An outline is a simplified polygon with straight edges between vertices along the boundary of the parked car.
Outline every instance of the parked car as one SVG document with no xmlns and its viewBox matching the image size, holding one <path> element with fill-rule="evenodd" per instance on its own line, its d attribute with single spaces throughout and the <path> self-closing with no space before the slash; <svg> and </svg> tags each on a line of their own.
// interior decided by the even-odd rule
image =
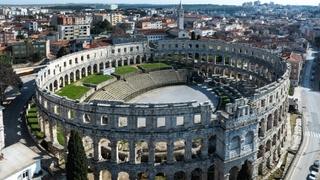
<svg viewBox="0 0 320 180">
<path fill-rule="evenodd" d="M 312 166 L 312 170 L 317 172 L 318 174 L 320 167 L 320 160 L 315 160 Z"/>
<path fill-rule="evenodd" d="M 307 180 L 316 180 L 316 177 L 314 175 L 310 174 L 307 176 Z"/>
</svg>

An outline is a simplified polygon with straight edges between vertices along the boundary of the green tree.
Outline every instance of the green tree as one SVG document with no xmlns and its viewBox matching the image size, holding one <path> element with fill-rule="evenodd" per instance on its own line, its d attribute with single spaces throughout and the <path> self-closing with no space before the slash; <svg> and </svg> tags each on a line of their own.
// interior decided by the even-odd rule
<svg viewBox="0 0 320 180">
<path fill-rule="evenodd" d="M 66 170 L 67 180 L 87 180 L 88 166 L 87 159 L 83 145 L 81 138 L 78 132 L 73 130 L 72 129 L 70 136 L 70 138 L 68 144 L 68 153 L 66 165 Z"/>
<path fill-rule="evenodd" d="M 70 53 L 70 50 L 66 47 L 61 47 L 57 53 L 57 58 L 59 58 Z"/>
<path fill-rule="evenodd" d="M 6 61 L 0 61 L 0 103 L 2 104 L 3 101 L 5 96 L 4 95 L 5 90 L 10 86 L 16 87 L 20 87 L 19 88 L 22 86 L 22 82 L 18 75 L 15 73 L 11 65 L 11 64 Z"/>
<path fill-rule="evenodd" d="M 92 30 L 91 28 L 91 33 L 94 34 L 99 34 L 105 32 L 109 32 L 113 30 L 113 28 L 109 21 L 105 20 L 104 21 L 100 21 L 94 24 Z"/>
</svg>

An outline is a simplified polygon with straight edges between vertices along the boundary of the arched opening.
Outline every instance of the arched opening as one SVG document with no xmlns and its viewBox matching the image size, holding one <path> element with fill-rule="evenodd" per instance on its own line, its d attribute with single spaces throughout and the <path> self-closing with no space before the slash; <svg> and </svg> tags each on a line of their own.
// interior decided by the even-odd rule
<svg viewBox="0 0 320 180">
<path fill-rule="evenodd" d="M 70 83 L 71 83 L 75 82 L 74 73 L 72 71 L 70 74 Z"/>
<path fill-rule="evenodd" d="M 253 149 L 253 140 L 254 136 L 252 131 L 248 132 L 247 133 L 245 136 L 244 147 L 245 150 L 252 151 Z"/>
<path fill-rule="evenodd" d="M 125 162 L 129 162 L 129 142 L 126 140 L 122 140 L 117 142 L 118 162 L 122 163 Z"/>
<path fill-rule="evenodd" d="M 55 92 L 58 88 L 58 81 L 56 79 L 53 84 L 54 84 L 53 87 L 54 85 L 54 90 Z"/>
<path fill-rule="evenodd" d="M 111 147 L 111 143 L 108 139 L 102 138 L 104 139 L 101 139 L 99 143 L 100 157 L 105 160 L 111 160 L 111 151 L 112 151 Z"/>
<path fill-rule="evenodd" d="M 52 92 L 53 91 L 53 87 L 52 82 L 49 86 L 49 90 Z"/>
<path fill-rule="evenodd" d="M 106 180 L 104 179 L 108 180 L 112 179 L 112 177 L 111 173 L 107 170 L 102 170 L 101 169 L 100 174 L 101 179 Z"/>
<path fill-rule="evenodd" d="M 230 156 L 231 158 L 234 157 L 238 156 L 240 153 L 240 137 L 238 136 L 236 136 L 232 138 L 230 144 Z"/>
<path fill-rule="evenodd" d="M 178 140 L 174 142 L 174 155 L 175 161 L 184 161 L 185 157 L 185 141 L 183 140 Z"/>
<path fill-rule="evenodd" d="M 140 172 L 139 174 L 138 172 L 138 176 L 137 179 L 140 180 L 148 180 L 148 173 L 144 172 Z"/>
<path fill-rule="evenodd" d="M 174 180 L 186 180 L 186 176 L 185 172 L 181 171 L 177 172 L 174 174 Z"/>
<path fill-rule="evenodd" d="M 92 138 L 88 136 L 84 136 L 82 139 L 85 152 L 88 158 L 92 158 L 93 156 L 94 151 L 93 142 Z"/>
<path fill-rule="evenodd" d="M 65 84 L 66 85 L 70 84 L 69 83 L 69 76 L 67 75 L 66 74 L 64 78 Z"/>
<path fill-rule="evenodd" d="M 155 177 L 155 180 L 163 180 L 167 179 L 166 175 L 164 173 L 160 172 L 161 173 L 157 173 Z"/>
<path fill-rule="evenodd" d="M 215 180 L 215 167 L 216 166 L 212 165 L 208 168 L 207 175 L 207 180 Z"/>
<path fill-rule="evenodd" d="M 135 144 L 136 160 L 135 160 L 137 164 L 144 163 L 148 162 L 149 149 L 148 148 L 148 143 L 144 141 L 140 141 Z"/>
<path fill-rule="evenodd" d="M 118 175 L 117 180 L 130 180 L 129 175 L 127 172 L 119 172 Z"/>
<path fill-rule="evenodd" d="M 277 141 L 276 134 L 273 135 L 272 146 L 275 146 L 276 144 L 276 139 Z"/>
<path fill-rule="evenodd" d="M 76 70 L 76 81 L 80 79 L 80 71 L 78 70 Z"/>
<path fill-rule="evenodd" d="M 259 137 L 263 137 L 265 133 L 265 119 L 264 118 L 260 120 L 262 121 L 259 122 L 259 129 L 258 133 Z"/>
<path fill-rule="evenodd" d="M 124 62 L 124 66 L 127 66 L 128 64 L 128 59 L 126 58 L 122 61 Z"/>
<path fill-rule="evenodd" d="M 278 111 L 277 109 L 274 113 L 274 119 L 273 126 L 276 126 L 274 127 L 278 126 Z"/>
<path fill-rule="evenodd" d="M 229 180 L 237 180 L 239 169 L 237 166 L 235 166 L 231 168 L 229 172 Z"/>
<path fill-rule="evenodd" d="M 130 64 L 134 64 L 134 58 L 132 56 L 130 59 Z"/>
<path fill-rule="evenodd" d="M 138 55 L 136 58 L 136 63 L 140 64 L 141 62 L 141 57 Z"/>
<path fill-rule="evenodd" d="M 83 68 L 81 70 L 81 76 L 84 77 L 86 76 L 86 70 L 87 69 Z"/>
<path fill-rule="evenodd" d="M 263 175 L 263 163 L 260 163 L 258 167 L 258 175 Z"/>
<path fill-rule="evenodd" d="M 259 158 L 264 156 L 264 147 L 265 146 L 261 145 L 260 144 L 257 156 Z"/>
<path fill-rule="evenodd" d="M 100 63 L 99 66 L 99 72 L 102 72 L 104 68 L 104 63 Z"/>
<path fill-rule="evenodd" d="M 253 167 L 252 163 L 250 161 L 246 160 L 242 166 L 240 172 L 239 170 L 238 179 L 243 180 L 247 180 L 252 179 Z"/>
<path fill-rule="evenodd" d="M 268 140 L 266 144 L 266 152 L 270 151 L 271 147 L 271 140 Z"/>
<path fill-rule="evenodd" d="M 93 67 L 89 66 L 88 65 L 87 70 L 88 75 L 91 75 L 92 73 L 92 68 Z"/>
<path fill-rule="evenodd" d="M 215 136 L 210 136 L 208 140 L 208 144 L 209 142 L 208 147 L 208 154 L 211 155 L 216 152 L 217 137 Z"/>
<path fill-rule="evenodd" d="M 98 73 L 98 68 L 97 64 L 94 64 L 93 67 L 93 73 Z"/>
<path fill-rule="evenodd" d="M 200 59 L 200 57 L 199 53 L 195 53 L 195 59 L 198 60 Z"/>
<path fill-rule="evenodd" d="M 202 170 L 199 168 L 194 169 L 191 173 L 191 180 L 201 180 L 202 178 Z"/>
<path fill-rule="evenodd" d="M 60 88 L 64 87 L 64 82 L 63 77 L 60 77 L 59 80 L 59 86 Z"/>
<path fill-rule="evenodd" d="M 83 122 L 86 123 L 90 123 L 91 121 L 91 119 L 89 115 L 88 114 L 84 114 L 83 117 Z"/>
<path fill-rule="evenodd" d="M 272 116 L 273 115 L 269 114 L 267 120 L 267 131 L 271 129 L 272 127 Z"/>
<path fill-rule="evenodd" d="M 203 139 L 201 138 L 194 138 L 192 141 L 192 156 L 193 160 L 195 158 L 201 158 L 201 150 L 203 147 Z"/>
<path fill-rule="evenodd" d="M 167 161 L 167 143 L 163 141 L 161 142 L 156 142 L 155 145 L 155 162 L 158 163 L 163 163 Z"/>
</svg>

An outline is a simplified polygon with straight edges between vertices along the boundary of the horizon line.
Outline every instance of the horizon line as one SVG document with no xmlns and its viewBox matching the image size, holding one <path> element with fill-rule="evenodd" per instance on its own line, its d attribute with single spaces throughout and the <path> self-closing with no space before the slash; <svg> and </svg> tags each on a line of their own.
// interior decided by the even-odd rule
<svg viewBox="0 0 320 180">
<path fill-rule="evenodd" d="M 84 3 L 70 2 L 68 3 L 31 3 L 33 4 L 27 3 L 12 3 L 8 4 L 4 3 L 5 4 L 0 3 L 0 6 L 7 5 L 45 5 L 65 5 L 69 4 L 88 5 L 92 5 L 97 4 L 110 5 L 114 4 L 119 5 L 126 5 L 128 4 L 133 5 L 131 4 L 140 5 L 176 5 L 176 3 L 168 3 L 164 4 L 160 3 Z M 183 3 L 183 5 L 216 5 L 235 6 L 241 6 L 244 4 L 220 4 L 202 3 Z M 275 5 L 290 6 L 319 6 L 320 4 L 318 5 L 300 4 L 302 5 L 286 4 L 275 3 Z M 261 3 L 264 4 L 271 4 L 269 3 Z M 245 1 L 244 3 L 246 3 Z"/>
</svg>

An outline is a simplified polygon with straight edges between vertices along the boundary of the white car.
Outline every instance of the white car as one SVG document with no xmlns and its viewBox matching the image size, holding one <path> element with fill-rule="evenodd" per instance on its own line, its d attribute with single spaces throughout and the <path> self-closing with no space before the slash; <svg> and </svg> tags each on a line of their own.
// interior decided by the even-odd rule
<svg viewBox="0 0 320 180">
<path fill-rule="evenodd" d="M 314 175 L 310 174 L 309 174 L 307 178 L 307 180 L 316 180 L 316 177 Z"/>
</svg>

